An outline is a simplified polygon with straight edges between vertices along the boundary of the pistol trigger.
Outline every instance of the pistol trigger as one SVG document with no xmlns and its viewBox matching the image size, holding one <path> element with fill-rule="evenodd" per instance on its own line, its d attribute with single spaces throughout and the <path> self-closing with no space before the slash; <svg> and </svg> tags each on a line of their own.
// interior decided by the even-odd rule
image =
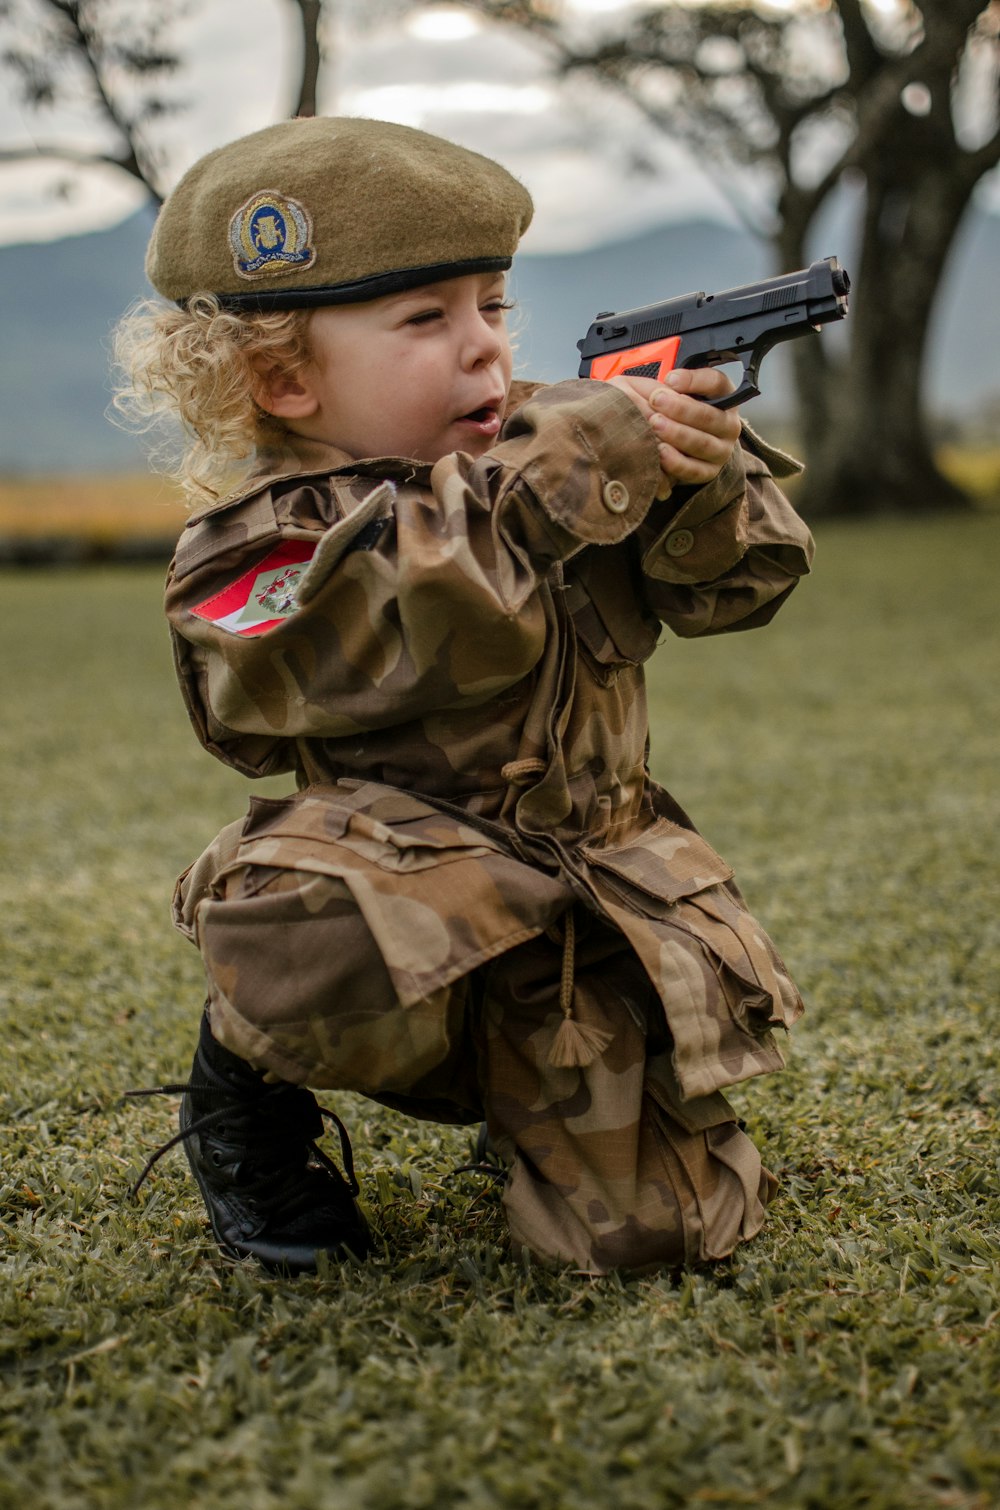
<svg viewBox="0 0 1000 1510">
<path fill-rule="evenodd" d="M 743 374 L 741 382 L 733 392 L 716 399 L 707 400 L 715 408 L 725 410 L 735 407 L 759 395 L 761 391 L 756 380 L 759 358 L 755 358 L 755 354 L 753 348 L 746 348 L 740 357 L 743 368 Z"/>
<path fill-rule="evenodd" d="M 726 410 L 737 406 L 750 399 L 759 395 L 761 391 L 757 385 L 749 376 L 745 376 L 743 381 L 735 391 L 719 398 L 706 400 L 711 406 L 721 410 Z"/>
</svg>

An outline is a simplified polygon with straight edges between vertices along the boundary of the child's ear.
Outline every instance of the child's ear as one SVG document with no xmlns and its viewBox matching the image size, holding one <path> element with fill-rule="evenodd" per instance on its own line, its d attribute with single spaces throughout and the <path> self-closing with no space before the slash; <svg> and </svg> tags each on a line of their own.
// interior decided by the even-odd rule
<svg viewBox="0 0 1000 1510">
<path fill-rule="evenodd" d="M 275 367 L 266 372 L 257 372 L 254 384 L 254 396 L 260 407 L 276 417 L 284 419 L 302 419 L 310 417 L 317 411 L 319 404 L 305 374 L 291 375 Z"/>
</svg>

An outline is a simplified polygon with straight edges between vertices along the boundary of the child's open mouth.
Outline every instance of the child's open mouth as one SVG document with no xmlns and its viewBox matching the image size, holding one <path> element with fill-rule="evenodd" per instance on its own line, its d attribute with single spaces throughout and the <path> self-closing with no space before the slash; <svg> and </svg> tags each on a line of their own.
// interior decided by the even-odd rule
<svg viewBox="0 0 1000 1510">
<path fill-rule="evenodd" d="M 498 434 L 500 427 L 500 417 L 499 410 L 491 405 L 485 405 L 459 417 L 457 423 L 465 427 L 470 427 L 478 433 L 487 436 Z"/>
</svg>

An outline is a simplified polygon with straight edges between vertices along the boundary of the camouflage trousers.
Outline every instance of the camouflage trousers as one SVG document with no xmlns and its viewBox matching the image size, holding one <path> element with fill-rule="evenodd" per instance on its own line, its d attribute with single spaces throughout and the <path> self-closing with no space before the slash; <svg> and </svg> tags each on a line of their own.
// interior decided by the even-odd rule
<svg viewBox="0 0 1000 1510">
<path fill-rule="evenodd" d="M 543 1260 L 564 1262 L 592 1274 L 718 1259 L 758 1231 L 775 1183 L 721 1092 L 682 1101 L 671 1061 L 672 1044 L 662 1005 L 634 951 L 611 924 L 578 908 L 572 964 L 574 1017 L 610 1035 L 610 1044 L 588 1066 L 554 1066 L 545 1052 L 560 1018 L 567 955 L 561 942 L 545 933 L 525 940 L 418 1002 L 403 1006 L 351 891 L 340 877 L 233 862 L 239 825 L 232 826 L 181 881 L 178 924 L 198 941 L 206 968 L 212 1033 L 233 1052 L 295 1084 L 352 1090 L 416 1117 L 458 1124 L 484 1121 L 507 1171 L 503 1200 L 512 1240 Z"/>
</svg>

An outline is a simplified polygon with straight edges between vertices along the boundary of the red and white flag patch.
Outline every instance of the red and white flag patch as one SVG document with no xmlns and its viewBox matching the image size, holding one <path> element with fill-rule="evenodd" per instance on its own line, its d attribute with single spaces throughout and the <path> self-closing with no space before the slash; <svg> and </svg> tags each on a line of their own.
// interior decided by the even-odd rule
<svg viewBox="0 0 1000 1510">
<path fill-rule="evenodd" d="M 297 595 L 318 542 L 288 541 L 279 546 L 261 562 L 220 593 L 193 608 L 193 614 L 229 633 L 245 637 L 262 635 L 292 615 L 298 608 Z"/>
</svg>

